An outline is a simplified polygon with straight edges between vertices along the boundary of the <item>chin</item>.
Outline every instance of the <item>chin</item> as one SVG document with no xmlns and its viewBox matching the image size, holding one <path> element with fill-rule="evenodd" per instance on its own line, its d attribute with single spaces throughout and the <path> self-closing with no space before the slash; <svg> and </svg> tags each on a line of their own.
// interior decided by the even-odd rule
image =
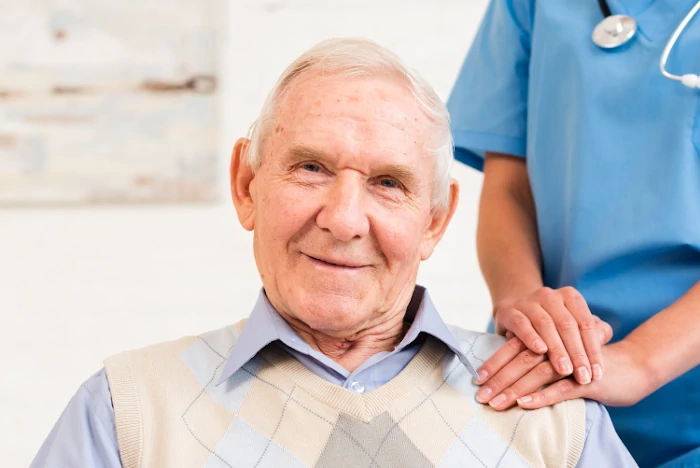
<svg viewBox="0 0 700 468">
<path fill-rule="evenodd" d="M 323 292 L 316 291 L 312 297 L 307 296 L 302 302 L 299 318 L 312 328 L 323 331 L 336 331 L 354 329 L 360 324 L 369 318 L 365 312 L 361 302 L 358 297 L 350 295 L 338 295 L 337 293 Z"/>
</svg>

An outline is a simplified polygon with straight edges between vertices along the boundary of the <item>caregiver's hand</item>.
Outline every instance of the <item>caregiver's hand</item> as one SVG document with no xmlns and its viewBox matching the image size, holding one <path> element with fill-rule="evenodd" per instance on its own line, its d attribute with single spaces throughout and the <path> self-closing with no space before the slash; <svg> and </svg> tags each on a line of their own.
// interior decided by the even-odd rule
<svg viewBox="0 0 700 468">
<path fill-rule="evenodd" d="M 509 339 L 483 366 L 489 365 L 498 370 L 493 376 L 482 381 L 477 381 L 482 387 L 476 394 L 477 401 L 488 404 L 498 410 L 506 409 L 518 403 L 526 403 L 525 398 L 546 385 L 565 380 L 578 386 L 585 387 L 592 385 L 591 383 L 584 385 L 578 383 L 571 377 L 566 377 L 559 374 L 545 355 L 539 355 L 526 348 L 520 339 L 507 332 Z M 610 341 L 612 334 L 611 330 L 601 338 L 601 345 Z M 485 367 L 480 367 L 479 374 L 483 373 Z M 542 407 L 554 403 L 542 403 Z M 598 383 L 600 379 L 593 381 Z"/>
<path fill-rule="evenodd" d="M 516 336 L 533 354 L 524 353 L 521 357 L 526 366 L 530 360 L 534 366 L 545 359 L 540 356 L 546 353 L 556 372 L 561 376 L 567 376 L 573 373 L 577 383 L 585 384 L 603 377 L 603 361 L 600 347 L 611 340 L 612 330 L 610 326 L 591 313 L 584 298 L 576 289 L 569 287 L 554 289 L 543 287 L 526 297 L 515 300 L 505 300 L 497 304 L 494 316 L 495 327 L 497 334 L 507 334 Z M 480 368 L 480 384 L 497 377 L 502 379 L 501 368 L 522 351 L 512 342 L 509 350 L 499 351 Z"/>
<path fill-rule="evenodd" d="M 636 403 L 657 389 L 659 385 L 652 377 L 652 373 L 646 366 L 645 353 L 635 345 L 623 340 L 617 343 L 603 347 L 603 355 L 605 359 L 607 371 L 602 379 L 594 381 L 587 385 L 581 385 L 570 377 L 558 381 L 537 392 L 525 395 L 517 400 L 519 406 L 526 409 L 534 409 L 555 404 L 567 400 L 578 398 L 588 398 L 609 406 L 630 406 Z"/>
</svg>

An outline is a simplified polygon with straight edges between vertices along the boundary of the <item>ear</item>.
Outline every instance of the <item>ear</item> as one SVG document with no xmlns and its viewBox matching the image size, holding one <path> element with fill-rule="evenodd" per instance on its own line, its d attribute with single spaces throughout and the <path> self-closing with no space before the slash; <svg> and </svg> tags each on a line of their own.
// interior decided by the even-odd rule
<svg viewBox="0 0 700 468">
<path fill-rule="evenodd" d="M 447 207 L 439 211 L 435 211 L 431 213 L 431 221 L 423 236 L 421 247 L 421 261 L 427 260 L 432 254 L 436 246 L 443 236 L 455 212 L 458 203 L 459 195 L 459 185 L 456 179 L 451 179 L 449 190 L 449 202 Z"/>
<path fill-rule="evenodd" d="M 246 138 L 239 138 L 233 149 L 230 166 L 230 183 L 232 199 L 240 222 L 243 228 L 249 231 L 254 229 L 255 210 L 253 196 L 251 190 L 255 177 L 255 173 L 248 163 L 248 152 L 250 145 L 250 140 Z"/>
</svg>

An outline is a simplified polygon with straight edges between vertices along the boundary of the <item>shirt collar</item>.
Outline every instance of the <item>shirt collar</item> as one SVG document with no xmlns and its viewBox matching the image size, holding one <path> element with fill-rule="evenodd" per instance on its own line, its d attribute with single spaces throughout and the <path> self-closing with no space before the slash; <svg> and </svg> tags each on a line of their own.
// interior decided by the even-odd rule
<svg viewBox="0 0 700 468">
<path fill-rule="evenodd" d="M 229 353 L 220 378 L 215 385 L 219 385 L 230 377 L 265 347 L 271 343 L 281 341 L 291 347 L 301 339 L 273 307 L 266 296 L 262 288 L 252 312 L 235 344 Z M 396 350 L 401 350 L 415 341 L 421 333 L 425 333 L 439 340 L 453 352 L 472 375 L 477 378 L 475 367 L 461 349 L 458 342 L 438 313 L 426 289 L 417 285 L 412 298 L 407 309 L 405 320 L 412 324 Z"/>
<path fill-rule="evenodd" d="M 432 336 L 440 341 L 452 351 L 474 378 L 478 378 L 476 368 L 461 349 L 459 342 L 454 336 L 442 319 L 433 303 L 427 290 L 423 286 L 416 285 L 413 296 L 407 310 L 406 319 L 413 322 L 401 344 L 406 347 L 410 342 L 406 342 L 407 338 L 412 337 L 411 342 L 422 332 Z"/>
</svg>

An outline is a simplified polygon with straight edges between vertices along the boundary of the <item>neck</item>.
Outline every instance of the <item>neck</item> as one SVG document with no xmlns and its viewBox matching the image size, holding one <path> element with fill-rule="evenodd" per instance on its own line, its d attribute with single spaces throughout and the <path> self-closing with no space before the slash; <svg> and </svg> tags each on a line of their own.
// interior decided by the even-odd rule
<svg viewBox="0 0 700 468">
<path fill-rule="evenodd" d="M 404 313 L 391 319 L 346 337 L 331 336 L 318 330 L 313 330 L 305 324 L 295 320 L 288 320 L 289 324 L 302 339 L 312 348 L 322 353 L 332 359 L 351 373 L 368 359 L 379 352 L 392 352 L 404 337 L 410 325 L 403 321 Z"/>
</svg>

